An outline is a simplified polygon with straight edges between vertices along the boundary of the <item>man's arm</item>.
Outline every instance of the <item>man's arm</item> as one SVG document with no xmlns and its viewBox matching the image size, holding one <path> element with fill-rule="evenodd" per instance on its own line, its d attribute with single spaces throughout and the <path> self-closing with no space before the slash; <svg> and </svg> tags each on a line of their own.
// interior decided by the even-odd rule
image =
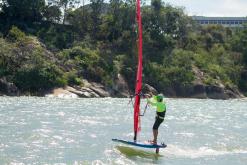
<svg viewBox="0 0 247 165">
<path fill-rule="evenodd" d="M 147 102 L 153 106 L 157 106 L 157 100 L 156 96 L 153 96 L 153 97 L 147 100 Z"/>
</svg>

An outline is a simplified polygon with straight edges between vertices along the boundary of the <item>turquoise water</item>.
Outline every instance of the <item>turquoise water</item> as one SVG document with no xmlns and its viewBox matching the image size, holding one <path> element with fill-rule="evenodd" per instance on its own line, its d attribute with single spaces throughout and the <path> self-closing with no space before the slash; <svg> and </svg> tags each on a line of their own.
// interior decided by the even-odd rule
<svg viewBox="0 0 247 165">
<path fill-rule="evenodd" d="M 128 140 L 133 139 L 133 111 L 128 99 L 113 99 L 109 98 L 99 99 L 70 99 L 27 97 L 0 97 L 0 164 L 100 164 L 139 164 L 190 165 L 194 164 L 199 165 L 209 164 L 212 165 L 245 165 L 247 162 L 247 100 L 230 100 L 226 101 L 212 100 L 182 99 L 167 99 L 168 110 L 165 122 L 161 125 L 159 133 L 159 141 L 164 142 L 169 146 L 165 149 L 161 149 L 159 157 L 155 155 L 152 149 L 133 148 L 110 141 L 113 138 L 122 138 Z M 140 140 L 152 139 L 152 125 L 154 121 L 155 111 L 150 107 L 142 119 L 142 130 L 139 136 Z"/>
</svg>

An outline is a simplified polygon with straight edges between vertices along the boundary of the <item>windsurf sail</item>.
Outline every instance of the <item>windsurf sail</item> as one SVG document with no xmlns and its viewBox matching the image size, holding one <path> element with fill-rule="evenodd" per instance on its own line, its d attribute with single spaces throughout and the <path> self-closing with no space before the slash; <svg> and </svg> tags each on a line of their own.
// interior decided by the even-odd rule
<svg viewBox="0 0 247 165">
<path fill-rule="evenodd" d="M 141 96 L 142 82 L 142 24 L 141 9 L 141 5 L 140 7 L 141 0 L 137 0 L 136 3 L 136 21 L 138 25 L 138 65 L 136 78 L 135 91 L 135 95 L 134 112 L 134 141 L 138 140 L 137 139 L 137 135 L 140 130 L 140 115 L 139 117 L 140 109 Z"/>
</svg>

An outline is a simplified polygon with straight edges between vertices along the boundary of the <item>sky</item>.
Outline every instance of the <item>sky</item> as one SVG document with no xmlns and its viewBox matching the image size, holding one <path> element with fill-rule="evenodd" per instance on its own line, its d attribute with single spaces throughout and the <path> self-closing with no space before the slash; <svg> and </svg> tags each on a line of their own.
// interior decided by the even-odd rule
<svg viewBox="0 0 247 165">
<path fill-rule="evenodd" d="M 219 16 L 232 17 L 246 17 L 247 15 L 247 0 L 162 0 L 163 2 L 168 3 L 174 6 L 181 6 L 185 7 L 185 12 L 189 15 L 208 16 L 214 16 L 221 17 Z"/>
</svg>

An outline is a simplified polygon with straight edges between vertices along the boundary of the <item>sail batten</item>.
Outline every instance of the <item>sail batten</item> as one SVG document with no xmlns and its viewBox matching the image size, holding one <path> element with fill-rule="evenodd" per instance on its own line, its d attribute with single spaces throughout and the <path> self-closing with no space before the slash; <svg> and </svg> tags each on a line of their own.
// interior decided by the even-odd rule
<svg viewBox="0 0 247 165">
<path fill-rule="evenodd" d="M 141 11 L 140 0 L 137 0 L 136 3 L 136 19 L 138 26 L 138 65 L 136 78 L 135 95 L 134 113 L 134 140 L 137 140 L 137 135 L 140 130 L 140 124 L 139 126 L 140 120 L 139 114 L 140 112 L 141 93 L 142 85 L 142 24 Z"/>
</svg>

